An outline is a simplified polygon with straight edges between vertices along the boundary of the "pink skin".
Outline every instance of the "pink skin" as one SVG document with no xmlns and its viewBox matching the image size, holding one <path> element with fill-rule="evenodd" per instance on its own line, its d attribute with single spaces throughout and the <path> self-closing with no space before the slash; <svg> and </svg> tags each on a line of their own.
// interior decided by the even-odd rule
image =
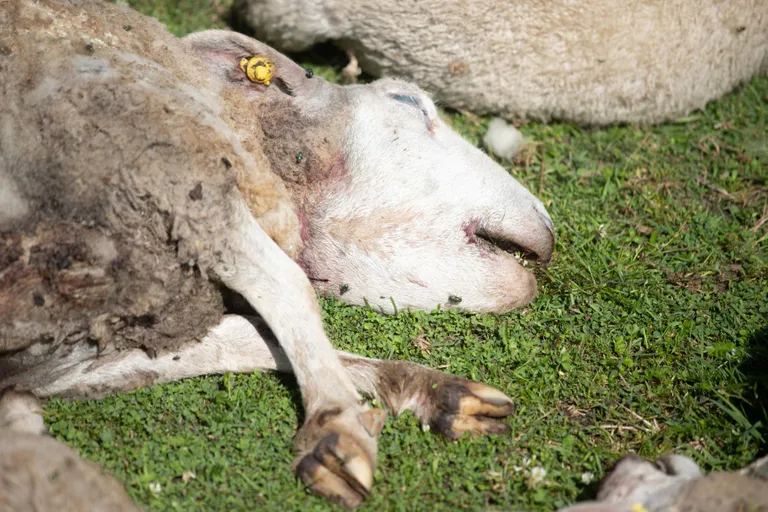
<svg viewBox="0 0 768 512">
<path fill-rule="evenodd" d="M 368 304 L 385 314 L 406 308 L 428 310 L 441 306 L 483 312 L 505 312 L 528 303 L 535 297 L 536 279 L 509 253 L 516 252 L 545 264 L 551 259 L 554 246 L 553 224 L 542 203 L 490 158 L 454 132 L 438 115 L 434 104 L 414 85 L 392 80 L 382 80 L 369 85 L 341 88 L 329 85 L 331 95 L 350 110 L 341 150 L 328 171 L 320 174 L 298 205 L 302 227 L 301 265 L 320 292 L 354 304 Z M 394 100 L 400 96 L 418 99 L 416 104 Z M 463 298 L 458 302 L 449 300 L 450 296 Z"/>
</svg>

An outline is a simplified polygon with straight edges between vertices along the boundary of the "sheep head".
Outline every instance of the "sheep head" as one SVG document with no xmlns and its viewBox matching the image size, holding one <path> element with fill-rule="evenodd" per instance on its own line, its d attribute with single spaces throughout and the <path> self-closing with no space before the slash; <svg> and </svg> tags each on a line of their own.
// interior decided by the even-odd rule
<svg viewBox="0 0 768 512">
<path fill-rule="evenodd" d="M 531 302 L 536 293 L 536 278 L 519 262 L 523 258 L 546 262 L 551 258 L 554 245 L 553 224 L 543 204 L 498 164 L 451 129 L 440 117 L 434 104 L 425 92 L 409 82 L 387 79 L 364 85 L 338 86 L 314 75 L 266 45 L 232 32 L 210 31 L 188 36 L 185 41 L 209 63 L 215 87 L 225 96 L 229 90 L 239 91 L 235 115 L 255 115 L 250 127 L 260 130 L 260 140 L 272 170 L 280 176 L 291 191 L 301 227 L 302 248 L 298 260 L 320 292 L 354 304 L 368 304 L 388 314 L 399 308 L 430 310 L 440 305 L 482 312 L 504 312 Z M 248 66 L 264 65 L 260 76 L 269 78 L 269 85 L 247 74 Z"/>
</svg>

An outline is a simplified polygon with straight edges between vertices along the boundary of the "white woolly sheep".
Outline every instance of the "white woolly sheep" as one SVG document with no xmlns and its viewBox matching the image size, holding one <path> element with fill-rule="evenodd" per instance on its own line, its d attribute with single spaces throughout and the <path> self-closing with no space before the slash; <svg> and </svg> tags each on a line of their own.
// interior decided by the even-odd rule
<svg viewBox="0 0 768 512">
<path fill-rule="evenodd" d="M 596 125 L 619 122 L 654 123 L 679 117 L 701 107 L 758 73 L 768 73 L 768 3 L 764 0 L 634 0 L 617 3 L 612 0 L 569 1 L 423 0 L 417 2 L 397 0 L 237 0 L 238 10 L 260 39 L 288 52 L 302 50 L 315 43 L 330 40 L 355 53 L 363 70 L 375 76 L 395 76 L 414 81 L 446 105 L 483 114 L 494 114 L 509 118 L 523 117 L 545 121 L 556 119 Z"/>
</svg>

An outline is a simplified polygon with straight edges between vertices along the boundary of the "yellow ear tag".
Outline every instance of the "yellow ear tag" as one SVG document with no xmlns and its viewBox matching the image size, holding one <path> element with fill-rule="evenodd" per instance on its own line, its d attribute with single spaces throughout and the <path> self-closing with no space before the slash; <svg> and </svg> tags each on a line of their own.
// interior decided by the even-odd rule
<svg viewBox="0 0 768 512">
<path fill-rule="evenodd" d="M 244 57 L 240 60 L 239 67 L 246 75 L 250 81 L 268 86 L 269 86 L 274 75 L 274 64 L 266 58 L 261 56 L 255 56 L 251 57 Z"/>
<path fill-rule="evenodd" d="M 632 505 L 631 510 L 633 512 L 648 512 L 648 510 L 640 503 L 636 503 Z"/>
</svg>

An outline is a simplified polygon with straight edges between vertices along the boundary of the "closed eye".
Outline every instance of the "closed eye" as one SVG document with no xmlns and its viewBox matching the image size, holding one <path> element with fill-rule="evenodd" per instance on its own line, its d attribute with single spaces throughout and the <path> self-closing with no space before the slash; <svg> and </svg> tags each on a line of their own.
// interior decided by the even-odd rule
<svg viewBox="0 0 768 512">
<path fill-rule="evenodd" d="M 402 94 L 392 93 L 388 95 L 393 99 L 399 102 L 406 104 L 415 108 L 419 109 L 425 118 L 426 125 L 429 130 L 432 131 L 432 124 L 427 110 L 424 106 L 418 97 Z"/>
<path fill-rule="evenodd" d="M 391 94 L 390 96 L 397 101 L 408 104 L 410 104 L 416 107 L 421 108 L 421 104 L 418 98 L 413 96 L 398 94 Z"/>
</svg>

